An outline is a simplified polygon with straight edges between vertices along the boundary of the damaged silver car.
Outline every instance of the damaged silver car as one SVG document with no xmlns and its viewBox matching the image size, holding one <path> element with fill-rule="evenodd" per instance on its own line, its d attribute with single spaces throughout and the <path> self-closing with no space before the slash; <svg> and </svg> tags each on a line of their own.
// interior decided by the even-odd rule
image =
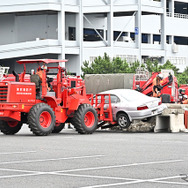
<svg viewBox="0 0 188 188">
<path fill-rule="evenodd" d="M 102 92 L 100 93 L 103 94 L 110 94 L 111 101 L 112 107 L 112 112 L 114 121 L 116 121 L 120 127 L 124 128 L 128 128 L 133 120 L 144 120 L 158 115 L 161 114 L 166 107 L 166 105 L 161 103 L 161 100 L 158 98 L 150 97 L 143 94 L 137 91 L 129 89 L 113 89 L 115 90 L 110 90 Z"/>
</svg>

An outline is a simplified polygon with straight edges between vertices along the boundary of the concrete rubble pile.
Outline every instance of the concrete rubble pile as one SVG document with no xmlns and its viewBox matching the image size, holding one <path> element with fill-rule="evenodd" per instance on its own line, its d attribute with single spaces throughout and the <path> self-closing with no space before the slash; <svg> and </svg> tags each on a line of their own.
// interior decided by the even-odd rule
<svg viewBox="0 0 188 188">
<path fill-rule="evenodd" d="M 152 132 L 154 131 L 155 123 L 153 122 L 154 123 L 140 121 L 136 121 L 132 123 L 130 127 L 125 131 L 130 132 Z"/>
<path fill-rule="evenodd" d="M 120 128 L 119 126 L 115 126 L 110 129 L 115 130 L 120 130 L 124 132 L 153 132 L 154 130 L 154 129 L 156 122 L 156 117 L 152 117 L 154 118 L 151 118 L 151 120 L 147 121 L 136 120 L 132 122 L 132 123 L 129 128 L 125 129 Z"/>
</svg>

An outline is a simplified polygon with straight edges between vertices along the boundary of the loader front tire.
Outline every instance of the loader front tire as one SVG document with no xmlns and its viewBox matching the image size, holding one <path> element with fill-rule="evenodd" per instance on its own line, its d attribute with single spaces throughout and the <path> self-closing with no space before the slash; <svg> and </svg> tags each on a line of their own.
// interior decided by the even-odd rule
<svg viewBox="0 0 188 188">
<path fill-rule="evenodd" d="M 0 131 L 6 135 L 13 135 L 18 132 L 20 131 L 18 130 L 20 130 L 22 126 L 22 122 L 14 121 L 6 121 L 0 120 Z"/>
<path fill-rule="evenodd" d="M 71 122 L 74 126 L 77 132 L 81 134 L 92 134 L 97 128 L 98 119 L 97 118 L 97 113 L 95 109 L 89 104 L 81 104 L 75 113 L 71 121 Z"/>
<path fill-rule="evenodd" d="M 39 136 L 44 136 L 48 135 L 53 131 L 55 124 L 55 117 L 53 109 L 47 104 L 45 103 L 39 103 L 35 105 L 31 108 L 31 109 L 28 115 L 28 121 L 30 130 L 36 135 Z"/>
</svg>

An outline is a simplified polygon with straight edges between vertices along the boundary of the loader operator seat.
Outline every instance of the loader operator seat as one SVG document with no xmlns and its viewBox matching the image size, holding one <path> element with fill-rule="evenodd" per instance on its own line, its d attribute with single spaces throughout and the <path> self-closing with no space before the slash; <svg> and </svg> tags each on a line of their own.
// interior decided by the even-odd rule
<svg viewBox="0 0 188 188">
<path fill-rule="evenodd" d="M 30 81 L 34 83 L 35 83 L 36 87 L 36 97 L 39 98 L 40 98 L 40 91 L 41 81 L 39 75 L 35 74 L 34 74 L 30 76 Z"/>
</svg>

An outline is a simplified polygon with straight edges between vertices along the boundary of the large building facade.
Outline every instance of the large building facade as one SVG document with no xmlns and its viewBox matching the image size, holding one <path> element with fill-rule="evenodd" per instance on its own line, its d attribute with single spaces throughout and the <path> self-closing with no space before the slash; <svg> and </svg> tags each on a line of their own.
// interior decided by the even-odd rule
<svg viewBox="0 0 188 188">
<path fill-rule="evenodd" d="M 94 58 L 100 55 L 103 56 L 105 52 L 111 57 L 117 57 L 126 58 L 128 62 L 133 62 L 136 60 L 143 62 L 147 59 L 156 59 L 163 63 L 168 59 L 182 71 L 188 66 L 188 0 L 96 0 L 92 1 L 88 0 L 8 0 L 0 2 L 0 65 L 9 66 L 20 73 L 21 69 L 15 63 L 16 59 L 31 58 L 52 58 L 67 59 L 70 61 L 61 65 L 66 67 L 68 71 L 80 75 L 82 62 L 86 60 L 91 62 Z"/>
</svg>

